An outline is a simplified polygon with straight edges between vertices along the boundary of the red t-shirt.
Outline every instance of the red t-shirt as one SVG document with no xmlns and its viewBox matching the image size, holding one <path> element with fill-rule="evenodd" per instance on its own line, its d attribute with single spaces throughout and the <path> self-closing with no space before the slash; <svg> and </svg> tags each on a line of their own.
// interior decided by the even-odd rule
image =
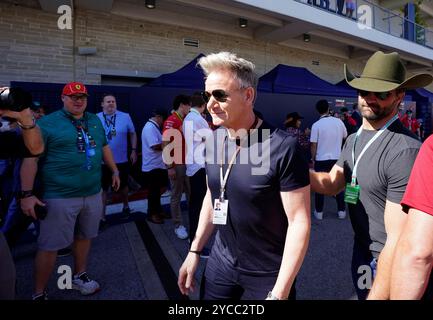
<svg viewBox="0 0 433 320">
<path fill-rule="evenodd" d="M 168 145 L 171 149 L 170 156 L 174 158 L 174 163 L 179 164 L 185 164 L 185 142 L 182 129 L 183 119 L 177 112 L 173 112 L 165 121 L 163 125 L 163 140 L 165 141 L 170 140 L 173 145 Z M 170 139 L 167 138 L 170 137 Z"/>
<path fill-rule="evenodd" d="M 417 120 L 413 118 L 411 119 L 409 119 L 407 115 L 404 115 L 401 119 L 402 124 L 412 132 L 415 133 L 417 133 L 417 131 L 420 126 Z"/>
<path fill-rule="evenodd" d="M 422 211 L 433 216 L 433 191 L 432 187 L 433 175 L 433 135 L 425 141 L 420 150 L 413 166 L 408 184 L 403 198 L 401 202 L 404 208 L 413 208 L 417 210 Z"/>
</svg>

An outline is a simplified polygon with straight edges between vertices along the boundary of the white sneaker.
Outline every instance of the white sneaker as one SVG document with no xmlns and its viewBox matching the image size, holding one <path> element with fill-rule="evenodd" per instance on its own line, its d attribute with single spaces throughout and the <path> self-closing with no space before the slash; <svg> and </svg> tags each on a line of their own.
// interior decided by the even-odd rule
<svg viewBox="0 0 433 320">
<path fill-rule="evenodd" d="M 313 213 L 315 218 L 318 220 L 322 220 L 323 218 L 323 212 L 318 212 L 315 210 L 314 209 L 314 213 Z"/>
<path fill-rule="evenodd" d="M 346 211 L 338 211 L 338 218 L 341 219 L 345 219 L 346 215 Z"/>
<path fill-rule="evenodd" d="M 183 225 L 179 225 L 178 227 L 175 227 L 174 231 L 176 235 L 178 238 L 183 240 L 188 238 L 188 233 Z"/>
<path fill-rule="evenodd" d="M 100 286 L 99 285 L 95 280 L 91 280 L 88 276 L 86 272 L 82 272 L 81 274 L 73 276 L 72 285 L 72 289 L 78 290 L 80 291 L 82 295 L 90 295 L 100 290 Z"/>
</svg>

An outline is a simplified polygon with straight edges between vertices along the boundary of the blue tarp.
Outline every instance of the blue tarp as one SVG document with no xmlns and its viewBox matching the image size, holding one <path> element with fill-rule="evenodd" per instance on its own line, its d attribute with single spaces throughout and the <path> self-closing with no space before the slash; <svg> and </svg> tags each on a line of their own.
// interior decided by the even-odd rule
<svg viewBox="0 0 433 320">
<path fill-rule="evenodd" d="M 279 64 L 273 69 L 259 79 L 258 91 L 277 93 L 297 94 L 342 97 L 355 97 L 357 93 L 352 90 L 336 86 L 318 77 L 305 68 L 300 67 L 296 67 Z"/>
<path fill-rule="evenodd" d="M 160 87 L 185 88 L 193 90 L 204 90 L 204 74 L 201 68 L 197 64 L 198 59 L 204 56 L 203 54 L 199 54 L 199 55 L 187 64 L 180 69 L 172 73 L 164 74 L 153 80 L 146 86 L 156 87 Z"/>
<path fill-rule="evenodd" d="M 415 89 L 415 91 L 421 96 L 425 98 L 427 98 L 430 103 L 433 103 L 433 93 L 423 88 Z"/>
</svg>

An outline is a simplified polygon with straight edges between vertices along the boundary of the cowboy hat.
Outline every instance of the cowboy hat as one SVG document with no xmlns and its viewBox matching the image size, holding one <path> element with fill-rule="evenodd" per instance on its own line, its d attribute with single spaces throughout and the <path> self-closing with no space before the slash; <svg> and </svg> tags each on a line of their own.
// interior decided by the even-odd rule
<svg viewBox="0 0 433 320">
<path fill-rule="evenodd" d="M 416 75 L 406 79 L 406 69 L 402 62 L 398 53 L 394 52 L 386 54 L 381 51 L 377 51 L 369 58 L 360 77 L 357 77 L 350 72 L 346 64 L 344 64 L 344 71 L 346 82 L 352 87 L 359 90 L 378 92 L 386 92 L 401 88 L 402 89 L 413 89 L 427 86 L 429 84 L 433 81 L 433 76 L 426 73 Z"/>
</svg>

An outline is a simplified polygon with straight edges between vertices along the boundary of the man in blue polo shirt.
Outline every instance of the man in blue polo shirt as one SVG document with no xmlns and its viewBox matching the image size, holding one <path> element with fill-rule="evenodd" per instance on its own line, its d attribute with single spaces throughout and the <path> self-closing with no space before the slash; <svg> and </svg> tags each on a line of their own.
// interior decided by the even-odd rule
<svg viewBox="0 0 433 320">
<path fill-rule="evenodd" d="M 137 161 L 137 155 L 136 151 L 137 145 L 137 137 L 132 119 L 128 113 L 117 110 L 117 106 L 116 99 L 112 93 L 103 94 L 101 104 L 103 111 L 97 114 L 104 128 L 106 138 L 111 150 L 119 172 L 120 180 L 121 184 L 119 189 L 122 196 L 123 206 L 122 214 L 126 217 L 130 215 L 130 210 L 128 200 L 128 180 L 130 165 L 129 160 L 132 165 Z M 102 167 L 102 185 L 103 191 L 104 219 L 105 217 L 106 194 L 111 184 L 111 170 L 105 163 Z M 128 158 L 128 136 L 130 139 L 131 147 L 131 151 Z"/>
<path fill-rule="evenodd" d="M 119 186 L 119 174 L 101 124 L 97 116 L 86 112 L 88 92 L 83 83 L 73 82 L 65 85 L 61 97 L 64 105 L 62 109 L 41 119 L 38 123 L 41 129 L 46 149 L 39 161 L 39 172 L 43 190 L 43 203 L 33 195 L 33 184 L 38 167 L 37 158 L 33 161 L 29 158 L 23 164 L 21 172 L 22 181 L 21 206 L 25 214 L 40 220 L 40 234 L 38 238 L 38 250 L 35 261 L 35 286 L 33 300 L 45 300 L 47 296 L 46 291 L 46 286 L 54 268 L 58 250 L 67 247 L 73 243 L 73 249 L 75 268 L 72 283 L 73 289 L 79 290 L 84 296 L 97 292 L 100 288 L 97 282 L 89 278 L 86 271 L 87 261 L 92 239 L 96 237 L 102 213 L 101 182 L 101 163 L 103 159 L 112 171 L 112 185 L 116 191 Z M 39 207 L 45 207 L 47 213 L 45 217 L 37 216 L 35 212 L 35 205 Z"/>
</svg>

